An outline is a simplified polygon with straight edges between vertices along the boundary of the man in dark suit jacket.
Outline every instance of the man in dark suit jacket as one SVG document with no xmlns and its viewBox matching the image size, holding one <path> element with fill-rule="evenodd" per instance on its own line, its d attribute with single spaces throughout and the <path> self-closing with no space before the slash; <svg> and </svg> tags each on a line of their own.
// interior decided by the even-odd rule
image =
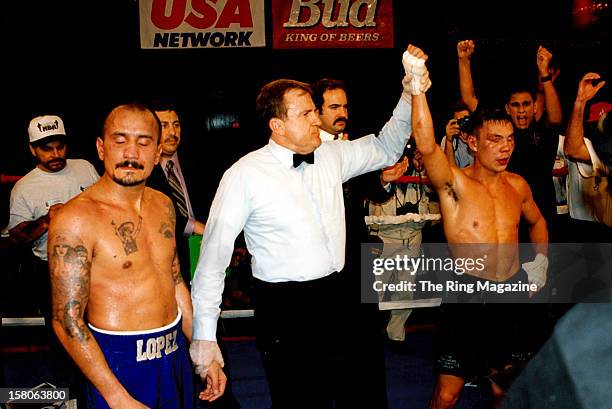
<svg viewBox="0 0 612 409">
<path fill-rule="evenodd" d="M 191 273 L 189 246 L 189 236 L 194 235 L 202 236 L 206 225 L 195 218 L 197 214 L 203 221 L 207 212 L 196 206 L 197 200 L 192 201 L 189 192 L 190 182 L 193 175 L 189 161 L 184 158 L 184 162 L 179 162 L 178 148 L 181 141 L 181 125 L 176 107 L 171 104 L 159 101 L 155 101 L 151 106 L 160 121 L 162 133 L 161 138 L 162 152 L 159 164 L 155 166 L 148 180 L 146 185 L 162 192 L 172 199 L 175 208 L 176 218 L 176 224 L 175 233 L 177 250 L 183 278 L 190 289 Z M 224 395 L 208 407 L 216 409 L 240 409 L 240 405 L 235 398 L 228 378 L 228 383 Z M 202 401 L 198 401 L 198 408 L 203 407 Z M 229 373 L 228 363 L 226 358 L 226 369 Z M 197 376 L 197 383 L 201 382 Z M 224 350 L 223 343 L 220 347 Z M 199 384 L 200 389 L 204 386 Z"/>
<path fill-rule="evenodd" d="M 344 322 L 337 325 L 344 325 L 346 341 L 337 359 L 349 362 L 343 381 L 339 383 L 340 405 L 368 407 L 383 409 L 387 408 L 385 365 L 381 315 L 376 304 L 361 301 L 362 294 L 372 287 L 373 275 L 361 277 L 361 244 L 372 241 L 363 219 L 367 214 L 364 207 L 364 199 L 380 202 L 386 201 L 393 193 L 385 189 L 380 172 L 374 171 L 356 177 L 343 184 L 345 213 L 346 239 L 345 265 L 340 275 L 344 285 L 345 292 L 339 295 L 342 299 Z M 320 137 L 323 142 L 338 143 L 350 140 L 345 130 L 349 118 L 347 90 L 343 81 L 324 77 L 313 84 L 313 98 L 320 121 Z M 354 395 L 354 389 L 362 391 L 355 399 L 344 399 L 346 395 Z M 376 295 L 372 290 L 367 298 L 376 299 Z M 361 376 L 362 373 L 368 373 L 367 377 Z M 343 396 L 343 390 L 349 391 Z"/>
<path fill-rule="evenodd" d="M 175 233 L 180 264 L 184 281 L 190 286 L 191 278 L 190 269 L 189 239 L 191 235 L 203 235 L 205 225 L 196 218 L 204 215 L 195 205 L 189 194 L 190 168 L 187 161 L 182 163 L 179 161 L 178 148 L 181 141 L 181 125 L 177 111 L 174 105 L 159 102 L 155 102 L 152 107 L 161 123 L 162 134 L 161 139 L 162 150 L 160 162 L 155 168 L 147 181 L 147 185 L 164 193 L 171 198 L 174 204 L 176 216 L 176 228 Z"/>
</svg>

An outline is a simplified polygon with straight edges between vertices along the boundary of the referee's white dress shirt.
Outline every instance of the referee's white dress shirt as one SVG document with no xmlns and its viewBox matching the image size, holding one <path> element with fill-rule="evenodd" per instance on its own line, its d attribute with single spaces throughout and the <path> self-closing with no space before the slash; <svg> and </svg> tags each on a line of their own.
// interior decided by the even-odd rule
<svg viewBox="0 0 612 409">
<path fill-rule="evenodd" d="M 192 288 L 194 332 L 193 339 L 216 340 L 216 326 L 220 311 L 226 269 L 232 256 L 236 237 L 243 229 L 247 247 L 252 256 L 252 276 L 267 282 L 306 281 L 324 277 L 344 267 L 346 236 L 342 183 L 355 176 L 393 164 L 398 160 L 411 133 L 411 105 L 401 98 L 391 117 L 378 136 L 370 135 L 351 141 L 324 142 L 315 151 L 315 164 L 302 163 L 297 169 L 292 167 L 293 152 L 270 140 L 267 145 L 244 156 L 226 171 L 220 183 L 209 214 Z"/>
</svg>

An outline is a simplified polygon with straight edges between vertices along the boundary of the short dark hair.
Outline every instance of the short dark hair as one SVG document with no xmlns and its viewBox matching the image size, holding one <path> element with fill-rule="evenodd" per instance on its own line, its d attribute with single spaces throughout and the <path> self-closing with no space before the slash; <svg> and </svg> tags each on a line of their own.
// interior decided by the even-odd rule
<svg viewBox="0 0 612 409">
<path fill-rule="evenodd" d="M 260 91 L 256 99 L 256 112 L 265 127 L 267 128 L 269 121 L 273 118 L 285 119 L 287 115 L 287 108 L 284 102 L 284 95 L 289 91 L 294 89 L 301 90 L 312 97 L 312 90 L 309 84 L 291 79 L 279 79 L 265 84 Z"/>
<path fill-rule="evenodd" d="M 482 128 L 486 122 L 493 122 L 504 123 L 506 122 L 512 125 L 512 119 L 504 110 L 498 109 L 484 109 L 476 111 L 472 118 L 473 134 L 478 140 L 479 136 L 479 132 Z"/>
<path fill-rule="evenodd" d="M 178 110 L 176 104 L 170 101 L 159 99 L 155 99 L 149 104 L 149 108 L 154 112 L 159 111 L 173 111 L 178 113 Z"/>
<path fill-rule="evenodd" d="M 323 94 L 329 90 L 340 89 L 347 93 L 346 85 L 345 85 L 344 81 L 336 79 L 328 78 L 323 78 L 313 83 L 312 87 L 313 93 L 313 101 L 317 110 L 321 111 L 324 101 Z"/>
<path fill-rule="evenodd" d="M 451 113 L 453 113 L 453 114 L 457 112 L 466 111 L 470 112 L 470 110 L 466 103 L 462 100 L 457 100 L 451 107 Z"/>
<path fill-rule="evenodd" d="M 108 119 L 112 112 L 113 112 L 117 109 L 122 108 L 133 111 L 148 112 L 152 115 L 157 125 L 157 143 L 159 144 L 161 141 L 161 123 L 159 119 L 152 108 L 142 103 L 138 102 L 130 102 L 126 103 L 117 105 L 109 111 L 105 118 L 103 122 L 101 137 L 103 140 L 105 133 Z"/>
<path fill-rule="evenodd" d="M 506 103 L 509 102 L 511 97 L 515 94 L 524 92 L 530 94 L 535 103 L 537 96 L 537 88 L 529 83 L 522 81 L 518 81 L 520 82 L 515 82 L 508 85 L 507 89 L 506 98 Z"/>
</svg>

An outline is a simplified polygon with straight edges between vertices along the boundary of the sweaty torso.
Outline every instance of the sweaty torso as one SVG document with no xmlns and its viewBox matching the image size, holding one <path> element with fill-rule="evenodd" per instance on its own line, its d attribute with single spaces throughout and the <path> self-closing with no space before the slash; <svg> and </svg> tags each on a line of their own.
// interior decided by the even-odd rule
<svg viewBox="0 0 612 409">
<path fill-rule="evenodd" d="M 518 248 L 518 227 L 521 215 L 523 199 L 513 183 L 512 175 L 504 172 L 494 184 L 486 185 L 472 177 L 472 167 L 461 170 L 455 169 L 459 174 L 456 178 L 456 186 L 446 186 L 439 191 L 445 234 L 454 257 L 485 258 L 485 271 L 472 270 L 469 274 L 496 281 L 506 280 L 516 273 L 519 267 Z"/>
<path fill-rule="evenodd" d="M 174 214 L 171 203 L 165 196 L 147 188 L 143 197 L 140 212 L 118 206 L 108 202 L 94 201 L 92 214 L 87 218 L 92 225 L 91 230 L 95 235 L 95 243 L 92 256 L 89 300 L 87 308 L 88 321 L 98 328 L 118 331 L 151 329 L 163 326 L 173 321 L 177 315 L 177 305 L 175 297 L 175 285 L 172 274 L 172 266 L 176 252 L 174 237 Z"/>
</svg>

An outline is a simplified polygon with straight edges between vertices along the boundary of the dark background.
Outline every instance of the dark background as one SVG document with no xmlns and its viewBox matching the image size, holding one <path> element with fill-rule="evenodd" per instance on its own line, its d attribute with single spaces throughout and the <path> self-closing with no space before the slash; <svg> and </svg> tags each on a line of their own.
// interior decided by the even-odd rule
<svg viewBox="0 0 612 409">
<path fill-rule="evenodd" d="M 394 0 L 395 45 L 393 49 L 272 50 L 271 45 L 271 1 L 266 0 L 267 44 L 266 48 L 141 50 L 139 40 L 138 2 L 134 0 L 74 1 L 4 1 L 1 18 L 2 52 L 2 154 L 0 158 L 0 172 L 7 174 L 25 174 L 35 165 L 27 148 L 27 125 L 33 116 L 55 112 L 63 117 L 67 132 L 72 138 L 69 156 L 87 158 L 101 171 L 94 144 L 106 112 L 116 103 L 160 97 L 174 99 L 179 106 L 183 127 L 183 144 L 188 147 L 189 160 L 196 160 L 202 172 L 201 193 L 208 201 L 214 192 L 222 172 L 243 154 L 264 144 L 268 138 L 254 123 L 254 102 L 258 89 L 268 81 L 282 77 L 311 82 L 326 75 L 342 79 L 348 83 L 351 114 L 350 135 L 357 136 L 378 130 L 388 118 L 400 94 L 402 74 L 401 54 L 409 42 L 422 48 L 430 55 L 429 66 L 433 86 L 428 96 L 440 137 L 451 106 L 459 97 L 455 42 L 470 37 L 478 42 L 472 65 L 477 95 L 482 99 L 503 103 L 503 88 L 515 78 L 536 78 L 535 58 L 537 46 L 543 44 L 554 54 L 553 63 L 562 69 L 556 84 L 565 112 L 570 111 L 579 78 L 587 71 L 598 71 L 608 80 L 610 57 L 609 38 L 610 8 L 596 13 L 597 20 L 585 28 L 576 28 L 572 21 L 573 0 L 515 1 L 469 1 L 457 2 Z M 221 131 L 206 130 L 207 118 L 220 113 L 238 115 L 240 128 Z M 3 209 L 1 221 L 9 217 Z"/>
</svg>

